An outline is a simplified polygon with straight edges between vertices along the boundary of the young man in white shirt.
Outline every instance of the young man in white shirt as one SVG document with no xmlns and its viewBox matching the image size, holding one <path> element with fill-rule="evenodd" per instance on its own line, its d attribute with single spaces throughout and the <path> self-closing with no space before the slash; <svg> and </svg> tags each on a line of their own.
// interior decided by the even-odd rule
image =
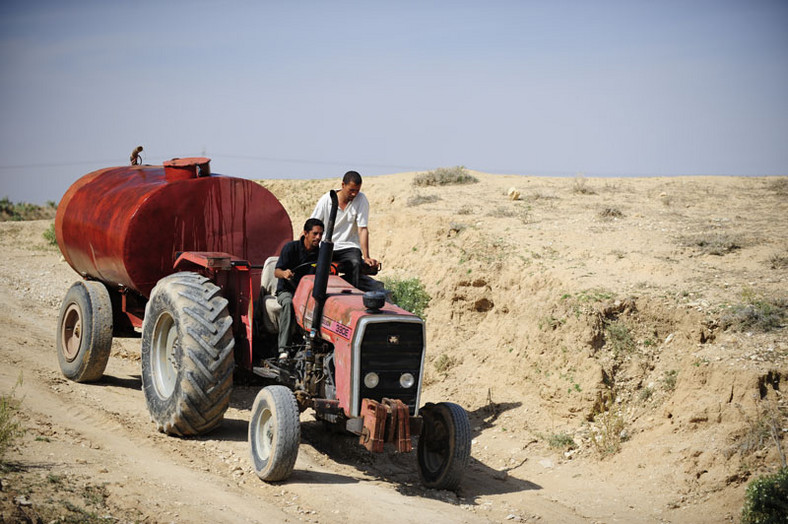
<svg viewBox="0 0 788 524">
<path fill-rule="evenodd" d="M 334 245 L 333 262 L 347 266 L 346 277 L 353 286 L 358 287 L 362 263 L 375 268 L 379 263 L 369 255 L 369 232 L 368 228 L 369 210 L 369 203 L 365 195 L 361 191 L 362 179 L 360 174 L 355 171 L 349 171 L 343 176 L 341 189 L 337 192 L 338 204 L 337 214 L 333 232 L 332 241 Z M 330 196 L 327 192 L 319 200 L 311 216 L 328 224 L 331 206 Z"/>
</svg>

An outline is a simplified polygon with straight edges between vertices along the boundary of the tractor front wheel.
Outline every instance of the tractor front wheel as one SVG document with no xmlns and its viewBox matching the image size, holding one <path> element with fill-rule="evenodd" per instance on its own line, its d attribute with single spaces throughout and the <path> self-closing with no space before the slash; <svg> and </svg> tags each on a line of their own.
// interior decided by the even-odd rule
<svg viewBox="0 0 788 524">
<path fill-rule="evenodd" d="M 91 281 L 78 281 L 70 287 L 62 303 L 59 316 L 56 344 L 59 364 L 62 372 L 66 377 L 77 382 L 89 382 L 99 380 L 103 374 L 109 359 L 112 341 L 113 325 L 113 316 L 109 292 L 101 282 Z"/>
<path fill-rule="evenodd" d="M 252 408 L 248 434 L 252 464 L 256 473 L 262 480 L 271 482 L 284 480 L 291 474 L 296 461 L 300 439 L 300 424 L 298 404 L 294 395 L 286 386 L 274 385 L 263 388 L 257 395 Z"/>
<path fill-rule="evenodd" d="M 205 277 L 192 272 L 183 272 L 170 275 L 160 280 L 153 290 L 146 308 L 143 325 L 141 357 L 143 390 L 151 417 L 161 432 L 186 436 L 206 433 L 220 424 L 229 402 L 232 385 L 234 339 L 232 331 L 232 319 L 228 310 L 228 302 L 221 294 L 221 289 Z"/>
<path fill-rule="evenodd" d="M 457 404 L 445 402 L 434 405 L 430 404 L 422 408 L 423 426 L 419 440 L 417 452 L 420 476 L 425 486 L 429 488 L 445 490 L 454 490 L 459 486 L 470 458 L 471 438 L 470 424 L 466 411 Z"/>
</svg>

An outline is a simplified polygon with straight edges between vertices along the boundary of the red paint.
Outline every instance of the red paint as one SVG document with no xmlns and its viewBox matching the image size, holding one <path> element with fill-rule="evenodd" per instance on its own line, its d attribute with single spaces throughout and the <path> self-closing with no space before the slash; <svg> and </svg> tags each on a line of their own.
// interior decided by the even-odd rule
<svg viewBox="0 0 788 524">
<path fill-rule="evenodd" d="M 209 160 L 204 158 L 184 158 L 167 162 L 164 166 L 128 166 L 103 169 L 85 175 L 71 186 L 59 204 L 55 223 L 57 240 L 65 258 L 76 271 L 84 276 L 102 281 L 111 287 L 129 288 L 147 297 L 158 280 L 171 273 L 178 253 L 187 251 L 228 253 L 253 265 L 262 265 L 267 257 L 277 255 L 284 244 L 292 239 L 292 226 L 286 210 L 267 189 L 249 180 L 210 174 Z"/>
<path fill-rule="evenodd" d="M 353 336 L 360 319 L 370 315 L 363 304 L 363 292 L 352 286 L 338 276 L 330 275 L 326 291 L 327 296 L 323 311 L 323 319 L 321 326 L 320 337 L 334 345 L 334 352 L 336 393 L 339 404 L 347 416 L 353 416 L 351 402 L 353 380 L 352 373 L 354 367 L 352 346 Z M 301 280 L 293 298 L 295 317 L 298 324 L 308 332 L 307 326 L 311 326 L 315 302 L 312 296 L 312 289 L 314 285 L 314 275 L 306 275 Z M 385 303 L 379 312 L 372 315 L 390 315 L 414 317 L 411 313 L 393 304 Z M 336 325 L 343 325 L 342 336 L 336 332 Z"/>
</svg>

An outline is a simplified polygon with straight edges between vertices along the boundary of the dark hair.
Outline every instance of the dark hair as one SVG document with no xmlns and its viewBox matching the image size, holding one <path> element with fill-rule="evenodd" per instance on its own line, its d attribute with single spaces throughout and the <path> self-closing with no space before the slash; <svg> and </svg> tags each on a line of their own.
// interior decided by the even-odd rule
<svg viewBox="0 0 788 524">
<path fill-rule="evenodd" d="M 303 231 L 309 233 L 314 227 L 318 226 L 325 230 L 324 223 L 320 219 L 316 218 L 310 218 L 305 222 Z"/>
<path fill-rule="evenodd" d="M 354 171 L 347 171 L 344 176 L 342 180 L 343 184 L 353 183 L 360 186 L 362 183 L 362 177 L 358 172 Z"/>
</svg>

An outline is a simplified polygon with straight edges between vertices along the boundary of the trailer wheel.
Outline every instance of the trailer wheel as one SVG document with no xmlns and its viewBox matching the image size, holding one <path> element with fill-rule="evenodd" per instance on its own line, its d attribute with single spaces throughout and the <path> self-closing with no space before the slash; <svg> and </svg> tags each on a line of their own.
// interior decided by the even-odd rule
<svg viewBox="0 0 788 524">
<path fill-rule="evenodd" d="M 464 409 L 457 404 L 445 402 L 434 405 L 429 404 L 421 410 L 424 421 L 422 432 L 419 439 L 417 452 L 420 475 L 425 487 L 446 490 L 454 490 L 459 486 L 470 458 L 471 438 L 470 422 Z"/>
<path fill-rule="evenodd" d="M 154 288 L 146 308 L 142 336 L 142 384 L 149 412 L 159 431 L 169 434 L 187 436 L 205 433 L 219 425 L 228 406 L 232 385 L 234 339 L 232 329 L 232 319 L 228 310 L 228 301 L 220 295 L 221 289 L 205 277 L 192 272 L 179 272 L 161 279 Z"/>
<path fill-rule="evenodd" d="M 300 425 L 298 405 L 294 395 L 287 387 L 279 385 L 265 387 L 259 392 L 253 404 L 249 426 L 248 437 L 250 447 L 252 464 L 256 473 L 262 480 L 271 482 L 284 480 L 291 474 L 296 461 L 300 439 Z"/>
<path fill-rule="evenodd" d="M 113 321 L 112 307 L 108 291 L 102 283 L 94 281 L 78 281 L 71 286 L 65 296 L 60 309 L 56 342 L 59 365 L 64 376 L 77 382 L 89 382 L 98 380 L 102 377 L 108 361 L 112 343 Z"/>
</svg>

